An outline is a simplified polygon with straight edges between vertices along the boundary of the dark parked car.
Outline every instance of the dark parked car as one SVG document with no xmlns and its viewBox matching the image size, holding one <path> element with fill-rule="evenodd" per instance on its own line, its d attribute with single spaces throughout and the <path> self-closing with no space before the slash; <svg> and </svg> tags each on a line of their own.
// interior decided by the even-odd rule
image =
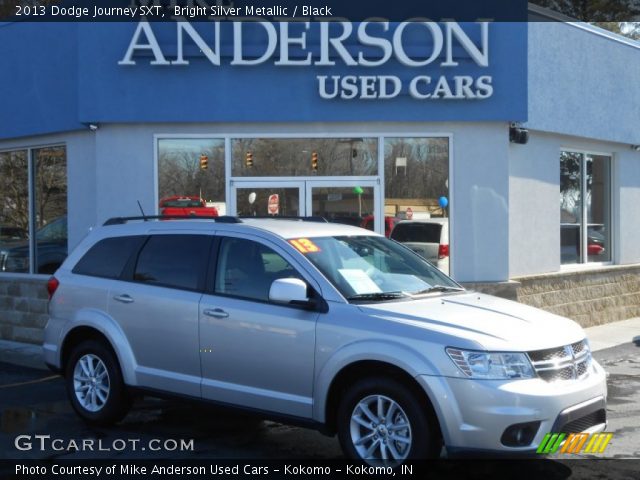
<svg viewBox="0 0 640 480">
<path fill-rule="evenodd" d="M 27 238 L 26 232 L 22 228 L 10 226 L 0 225 L 0 244 L 13 241 L 20 240 Z"/>
<path fill-rule="evenodd" d="M 67 243 L 67 217 L 63 216 L 56 219 L 44 226 L 36 232 L 37 246 L 37 252 L 36 256 L 37 262 L 37 273 L 46 274 L 51 274 L 55 272 L 66 257 L 68 252 Z M 0 271 L 6 272 L 29 273 L 29 241 L 25 239 L 18 242 L 3 245 L 0 249 Z"/>
</svg>

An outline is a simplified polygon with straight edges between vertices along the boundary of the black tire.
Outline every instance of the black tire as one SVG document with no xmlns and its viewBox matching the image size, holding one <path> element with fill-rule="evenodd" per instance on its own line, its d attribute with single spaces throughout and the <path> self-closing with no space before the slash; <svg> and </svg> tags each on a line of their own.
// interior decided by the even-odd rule
<svg viewBox="0 0 640 480">
<path fill-rule="evenodd" d="M 420 398 L 409 388 L 402 383 L 387 377 L 370 377 L 358 381 L 344 392 L 339 404 L 337 418 L 338 437 L 343 450 L 347 457 L 374 465 L 387 464 L 392 466 L 400 464 L 409 459 L 437 458 L 441 449 L 440 433 L 437 421 L 432 414 L 431 406 L 424 403 L 426 400 Z M 365 400 L 374 401 L 376 397 L 383 397 L 383 406 L 392 404 L 386 400 L 394 402 L 400 408 L 395 410 L 396 420 L 387 421 L 386 425 L 393 425 L 396 429 L 407 420 L 411 429 L 372 431 L 373 422 L 367 427 L 362 427 L 356 422 L 352 423 L 352 417 L 358 405 Z M 354 446 L 354 434 L 356 439 L 374 433 L 384 444 L 389 460 L 384 462 L 379 446 L 374 453 L 372 458 L 365 458 L 362 453 L 370 443 L 358 447 Z M 411 439 L 409 446 L 394 440 L 398 436 Z M 391 453 L 391 447 L 403 458 L 395 459 Z M 368 421 L 365 416 L 355 415 Z M 358 413 L 365 412 L 359 408 Z"/>
<path fill-rule="evenodd" d="M 66 365 L 65 374 L 65 381 L 68 396 L 73 408 L 82 419 L 91 424 L 103 426 L 113 424 L 124 418 L 131 406 L 131 399 L 124 384 L 120 368 L 116 358 L 111 349 L 102 342 L 95 340 L 87 340 L 77 345 L 73 350 Z M 86 388 L 79 389 L 81 393 L 76 394 L 76 386 L 91 384 L 91 380 L 79 382 L 77 378 L 92 378 L 86 375 L 74 376 L 77 367 L 82 371 L 82 365 L 78 365 L 81 360 L 86 367 L 88 361 L 97 366 L 96 371 L 102 372 L 106 369 L 106 380 L 104 376 L 98 381 L 99 385 L 92 388 L 96 391 L 95 402 L 91 402 L 91 397 Z M 87 400 L 87 405 L 82 404 L 80 396 Z M 105 386 L 109 389 L 105 396 L 104 392 Z M 102 362 L 103 368 L 98 362 Z M 95 375 L 95 379 L 101 375 Z"/>
</svg>

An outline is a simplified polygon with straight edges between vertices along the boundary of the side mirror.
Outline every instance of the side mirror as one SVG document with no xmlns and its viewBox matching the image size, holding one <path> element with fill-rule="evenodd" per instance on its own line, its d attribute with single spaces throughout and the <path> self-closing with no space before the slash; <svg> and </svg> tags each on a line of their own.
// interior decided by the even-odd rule
<svg viewBox="0 0 640 480">
<path fill-rule="evenodd" d="M 289 304 L 308 305 L 310 301 L 307 295 L 307 285 L 303 280 L 296 278 L 282 278 L 274 281 L 270 287 L 269 296 L 269 300 L 275 302 Z"/>
</svg>

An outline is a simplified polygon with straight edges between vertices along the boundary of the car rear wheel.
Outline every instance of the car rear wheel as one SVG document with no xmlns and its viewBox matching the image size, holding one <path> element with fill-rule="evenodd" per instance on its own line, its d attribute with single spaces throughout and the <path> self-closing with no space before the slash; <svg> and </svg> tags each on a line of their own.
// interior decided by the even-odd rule
<svg viewBox="0 0 640 480">
<path fill-rule="evenodd" d="M 435 457 L 439 450 L 437 423 L 430 416 L 428 406 L 419 401 L 415 394 L 403 384 L 386 377 L 364 379 L 356 383 L 345 392 L 340 403 L 338 413 L 338 436 L 346 456 L 374 465 L 398 465 L 409 459 Z"/>
<path fill-rule="evenodd" d="M 113 352 L 100 341 L 90 340 L 81 343 L 73 350 L 67 363 L 65 374 L 66 388 L 72 405 L 77 414 L 87 422 L 100 425 L 112 424 L 122 419 L 128 411 L 131 403 L 124 384 L 118 363 Z"/>
</svg>

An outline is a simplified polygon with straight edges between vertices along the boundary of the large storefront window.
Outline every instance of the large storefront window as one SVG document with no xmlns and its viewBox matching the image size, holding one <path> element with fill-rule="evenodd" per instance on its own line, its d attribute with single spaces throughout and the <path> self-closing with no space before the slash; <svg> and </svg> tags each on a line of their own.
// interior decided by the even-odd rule
<svg viewBox="0 0 640 480">
<path fill-rule="evenodd" d="M 449 155 L 449 138 L 385 138 L 385 214 L 406 215 L 408 208 L 413 214 L 413 218 L 440 217 L 447 216 L 447 205 L 442 207 L 440 197 L 448 197 Z"/>
<path fill-rule="evenodd" d="M 220 214 L 226 213 L 225 192 L 224 139 L 198 138 L 173 138 L 158 140 L 158 188 L 159 198 L 161 202 L 171 197 L 185 198 L 190 197 L 196 197 L 204 200 L 208 206 L 217 208 Z"/>
<path fill-rule="evenodd" d="M 611 157 L 580 152 L 562 151 L 560 161 L 561 263 L 565 265 L 592 262 L 609 262 L 613 259 L 611 255 L 610 200 L 610 179 Z"/>
<path fill-rule="evenodd" d="M 0 270 L 4 272 L 49 274 L 54 272 L 66 257 L 68 252 L 67 237 L 67 195 L 66 150 L 63 145 L 42 148 L 0 152 L 0 193 L 3 197 L 0 213 Z M 33 181 L 29 184 L 30 170 Z"/>
<path fill-rule="evenodd" d="M 377 138 L 301 138 L 297 139 L 263 138 L 252 138 L 248 139 L 234 139 L 232 145 L 232 175 L 245 177 L 284 176 L 371 176 L 379 174 L 377 166 L 378 158 Z"/>
<path fill-rule="evenodd" d="M 246 217 L 287 216 L 319 216 L 329 221 L 368 228 L 391 237 L 393 229 L 403 220 L 400 240 L 445 271 L 449 272 L 449 137 L 411 137 L 357 136 L 347 134 L 334 137 L 254 137 L 232 136 L 217 139 L 207 138 L 165 138 L 158 140 L 158 187 L 160 201 L 179 196 L 186 202 L 191 197 L 203 198 L 216 206 L 224 204 L 224 213 Z M 225 157 L 230 166 L 230 171 L 225 171 Z M 202 169 L 203 157 L 208 165 Z"/>
<path fill-rule="evenodd" d="M 449 224 L 448 220 L 449 192 L 449 137 L 440 138 L 385 138 L 384 144 L 385 170 L 385 194 L 384 207 L 385 221 L 397 218 L 412 220 L 412 224 L 404 223 L 397 226 L 392 238 L 406 244 L 440 268 L 444 272 L 449 273 Z"/>
</svg>

